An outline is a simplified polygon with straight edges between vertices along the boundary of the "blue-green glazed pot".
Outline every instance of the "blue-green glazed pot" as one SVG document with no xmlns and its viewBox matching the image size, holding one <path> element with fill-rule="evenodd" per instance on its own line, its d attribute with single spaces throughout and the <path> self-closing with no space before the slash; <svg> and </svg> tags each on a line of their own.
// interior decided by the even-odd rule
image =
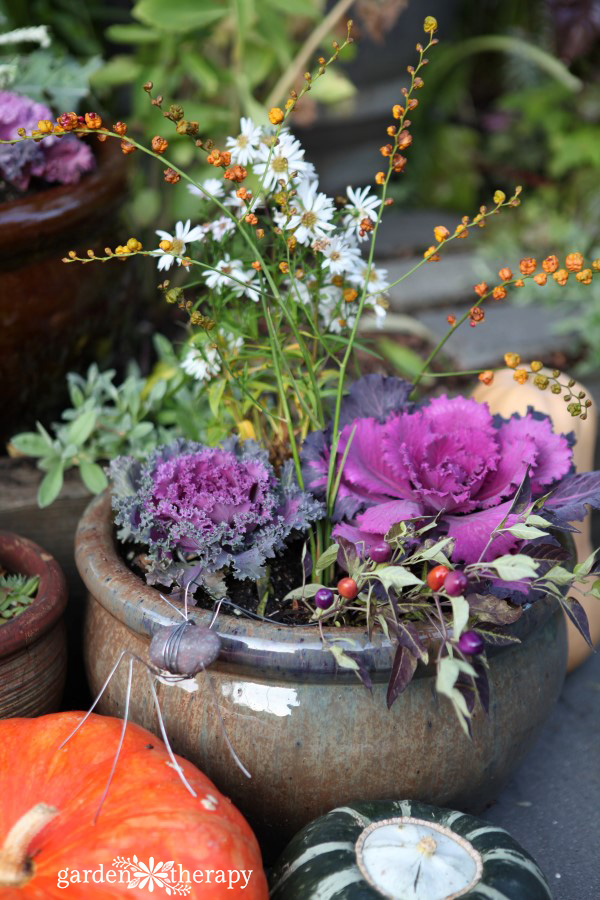
<svg viewBox="0 0 600 900">
<path fill-rule="evenodd" d="M 511 628 L 522 643 L 489 650 L 490 712 L 475 708 L 472 741 L 464 734 L 449 701 L 436 693 L 434 670 L 419 666 L 409 687 L 388 711 L 385 697 L 394 650 L 382 636 L 369 637 L 361 628 L 335 629 L 336 640 L 348 640 L 348 648 L 361 655 L 372 676 L 373 689 L 369 692 L 351 672 L 337 670 L 332 654 L 322 649 L 317 630 L 310 626 L 289 627 L 221 614 L 217 624 L 224 648 L 209 672 L 176 684 L 158 684 L 160 702 L 168 734 L 176 751 L 196 763 L 262 832 L 272 829 L 274 841 L 283 841 L 308 822 L 332 808 L 359 799 L 373 801 L 399 796 L 473 812 L 481 811 L 492 800 L 533 743 L 560 693 L 566 666 L 566 627 L 560 607 L 550 598 L 538 602 Z M 92 501 L 81 520 L 76 539 L 76 563 L 89 592 L 85 640 L 87 670 L 93 694 L 99 691 L 120 653 L 126 649 L 147 660 L 149 640 L 159 627 L 180 622 L 182 617 L 126 566 L 115 545 L 109 497 L 106 493 Z M 137 664 L 131 700 L 131 719 L 156 733 L 158 725 L 146 671 Z M 121 665 L 100 701 L 100 712 L 123 715 L 128 667 Z M 232 760 L 216 710 L 215 697 L 231 743 L 252 777 L 248 779 Z M 207 626 L 212 614 L 192 608 L 191 619 Z"/>
</svg>

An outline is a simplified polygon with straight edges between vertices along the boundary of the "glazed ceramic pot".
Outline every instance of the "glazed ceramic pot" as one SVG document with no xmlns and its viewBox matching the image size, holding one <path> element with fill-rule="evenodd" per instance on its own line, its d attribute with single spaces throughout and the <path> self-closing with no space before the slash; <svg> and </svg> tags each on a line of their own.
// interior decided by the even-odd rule
<svg viewBox="0 0 600 900">
<path fill-rule="evenodd" d="M 119 223 L 115 221 L 126 194 L 126 167 L 116 142 L 108 141 L 104 144 L 96 144 L 98 165 L 77 184 L 49 187 L 0 205 L 0 379 L 3 409 L 0 437 L 2 443 L 19 430 L 32 427 L 37 419 L 57 415 L 65 388 L 64 375 L 70 368 L 80 368 L 89 362 L 103 357 L 126 325 L 123 287 L 130 277 L 130 267 L 124 264 L 84 266 L 78 263 L 66 264 L 61 261 L 72 248 L 85 257 L 88 247 L 101 252 L 108 242 L 113 246 Z"/>
<path fill-rule="evenodd" d="M 375 684 L 369 693 L 351 673 L 336 671 L 333 655 L 323 650 L 315 627 L 280 626 L 227 615 L 219 615 L 218 628 L 224 649 L 209 673 L 229 738 L 253 779 L 248 781 L 232 760 L 223 737 L 206 673 L 177 684 L 159 684 L 159 696 L 167 730 L 177 752 L 195 762 L 229 795 L 260 832 L 277 843 L 326 810 L 362 798 L 374 801 L 399 795 L 477 813 L 490 802 L 533 742 L 558 697 L 564 677 L 566 657 L 566 628 L 560 609 L 549 599 L 540 601 L 512 627 L 523 643 L 489 650 L 490 714 L 475 711 L 472 742 L 462 731 L 448 700 L 436 694 L 434 671 L 419 667 L 412 683 L 388 712 L 384 698 L 394 650 L 382 636 L 370 641 L 360 628 L 335 629 L 337 639 L 346 638 L 353 652 L 361 654 Z M 92 693 L 98 692 L 121 652 L 128 650 L 147 660 L 149 640 L 158 627 L 182 621 L 180 615 L 126 566 L 115 545 L 109 495 L 95 497 L 81 520 L 76 540 L 76 562 L 89 593 L 85 633 L 85 657 Z M 145 670 L 138 664 L 131 697 L 131 716 L 139 724 L 156 731 L 157 721 Z M 128 666 L 121 665 L 100 701 L 101 712 L 123 715 Z M 198 624 L 209 624 L 210 612 L 192 609 L 191 616 Z"/>
<path fill-rule="evenodd" d="M 53 557 L 32 541 L 6 531 L 0 531 L 0 565 L 11 573 L 38 576 L 40 580 L 37 594 L 31 605 L 15 619 L 1 620 L 0 629 L 0 718 L 39 716 L 59 709 L 65 682 L 67 654 L 66 634 L 64 615 L 67 602 L 66 582 L 61 569 Z"/>
</svg>

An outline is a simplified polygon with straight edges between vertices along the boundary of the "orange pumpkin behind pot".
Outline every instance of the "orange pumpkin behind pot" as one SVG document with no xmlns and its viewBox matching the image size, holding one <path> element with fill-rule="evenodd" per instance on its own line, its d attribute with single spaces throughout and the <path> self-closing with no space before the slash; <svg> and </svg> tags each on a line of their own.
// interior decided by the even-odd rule
<svg viewBox="0 0 600 900">
<path fill-rule="evenodd" d="M 165 745 L 143 728 L 129 724 L 111 787 L 96 824 L 94 818 L 114 760 L 122 723 L 117 719 L 93 715 L 61 751 L 57 749 L 77 725 L 83 714 L 76 712 L 50 715 L 34 719 L 11 719 L 0 722 L 0 899 L 5 900 L 50 900 L 54 898 L 134 898 L 128 883 L 138 877 L 137 891 L 146 896 L 167 896 L 166 883 L 172 894 L 207 900 L 242 897 L 248 900 L 266 900 L 268 893 L 258 843 L 248 824 L 229 799 L 221 795 L 209 779 L 187 761 L 177 758 L 196 795 L 190 795 L 169 763 Z M 186 882 L 189 873 L 190 892 L 172 889 Z M 156 874 L 151 880 L 145 873 L 145 868 Z"/>
</svg>

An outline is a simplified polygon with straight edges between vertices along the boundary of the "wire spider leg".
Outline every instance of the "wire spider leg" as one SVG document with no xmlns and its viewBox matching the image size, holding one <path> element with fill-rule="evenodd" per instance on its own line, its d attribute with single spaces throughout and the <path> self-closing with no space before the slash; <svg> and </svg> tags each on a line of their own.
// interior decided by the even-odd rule
<svg viewBox="0 0 600 900">
<path fill-rule="evenodd" d="M 188 782 L 173 752 L 167 735 L 157 694 L 152 675 L 148 667 L 146 670 L 150 685 L 157 713 L 161 734 L 173 767 L 179 776 L 184 785 L 193 797 L 197 797 L 197 793 Z"/>
<path fill-rule="evenodd" d="M 101 689 L 93 703 L 87 712 L 71 733 L 63 741 L 58 748 L 60 751 L 66 744 L 79 730 L 87 720 L 95 708 L 119 666 L 123 658 L 127 655 L 133 655 L 127 650 L 121 651 L 121 653 L 106 679 Z"/>
<path fill-rule="evenodd" d="M 204 667 L 203 671 L 206 677 L 211 695 L 214 703 L 219 723 L 227 746 L 234 761 L 243 773 L 248 779 L 252 778 L 251 774 L 245 767 L 236 753 L 230 740 L 226 730 L 219 706 L 218 700 L 214 686 L 208 670 Z"/>
<path fill-rule="evenodd" d="M 130 700 L 132 684 L 134 656 L 132 654 L 129 660 L 129 669 L 123 721 L 119 742 L 111 770 L 104 790 L 94 817 L 93 824 L 97 823 L 101 810 L 109 791 L 123 745 L 128 721 Z"/>
</svg>

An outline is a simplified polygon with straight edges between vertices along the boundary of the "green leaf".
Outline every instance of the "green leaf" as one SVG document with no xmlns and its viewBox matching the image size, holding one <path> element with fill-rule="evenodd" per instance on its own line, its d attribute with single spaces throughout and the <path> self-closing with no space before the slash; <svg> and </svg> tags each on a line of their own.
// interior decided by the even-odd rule
<svg viewBox="0 0 600 900">
<path fill-rule="evenodd" d="M 443 657 L 438 664 L 436 687 L 437 692 L 448 697 L 451 701 L 456 712 L 463 731 L 468 734 L 468 729 L 466 723 L 470 717 L 465 698 L 455 686 L 460 674 L 464 674 L 476 679 L 476 673 L 471 665 L 461 660 L 450 657 Z"/>
<path fill-rule="evenodd" d="M 319 590 L 324 588 L 324 585 L 312 583 L 311 584 L 307 584 L 303 587 L 296 588 L 286 594 L 284 600 L 304 599 L 313 597 Z"/>
<path fill-rule="evenodd" d="M 92 494 L 100 494 L 108 485 L 107 479 L 101 467 L 96 463 L 82 460 L 79 466 L 81 477 L 85 485 Z"/>
<path fill-rule="evenodd" d="M 34 432 L 25 432 L 14 436 L 11 440 L 10 443 L 18 452 L 31 457 L 43 457 L 53 453 L 52 446 L 44 437 Z"/>
<path fill-rule="evenodd" d="M 208 393 L 209 405 L 212 415 L 216 418 L 218 418 L 220 413 L 220 405 L 226 385 L 225 379 L 221 379 L 213 382 L 211 385 Z"/>
<path fill-rule="evenodd" d="M 110 88 L 135 81 L 140 76 L 141 68 L 140 64 L 131 57 L 126 55 L 116 55 L 103 66 L 94 73 L 91 79 L 91 82 L 95 90 Z"/>
<path fill-rule="evenodd" d="M 115 24 L 108 27 L 105 32 L 107 38 L 111 41 L 118 44 L 140 44 L 155 43 L 161 39 L 160 33 L 150 28 L 135 24 Z"/>
<path fill-rule="evenodd" d="M 587 559 L 582 562 L 575 565 L 573 570 L 575 575 L 582 577 L 588 575 L 593 567 L 598 550 L 594 550 Z"/>
<path fill-rule="evenodd" d="M 319 573 L 336 562 L 339 550 L 338 543 L 332 545 L 323 552 L 318 559 L 315 566 L 315 572 Z"/>
<path fill-rule="evenodd" d="M 387 590 L 391 589 L 400 590 L 404 587 L 418 585 L 424 582 L 403 566 L 385 566 L 372 572 L 374 577 L 378 578 Z"/>
<path fill-rule="evenodd" d="M 543 531 L 532 525 L 522 523 L 518 523 L 514 525 L 502 530 L 504 530 L 510 533 L 520 539 L 532 539 L 540 537 L 547 536 L 547 532 Z"/>
<path fill-rule="evenodd" d="M 452 627 L 454 640 L 458 640 L 468 622 L 470 611 L 469 604 L 463 596 L 454 596 L 450 598 L 453 614 L 453 625 Z"/>
<path fill-rule="evenodd" d="M 83 412 L 69 425 L 66 435 L 66 444 L 73 444 L 77 447 L 81 446 L 88 439 L 95 427 L 98 412 L 94 409 L 88 409 Z"/>
<path fill-rule="evenodd" d="M 57 460 L 50 468 L 40 484 L 37 497 L 39 508 L 45 508 L 52 504 L 59 494 L 63 484 L 64 464 L 61 460 Z"/>
<path fill-rule="evenodd" d="M 50 105 L 59 110 L 77 110 L 83 100 L 89 93 L 90 80 L 101 65 L 101 57 L 92 57 L 82 64 L 71 58 L 58 56 L 50 50 L 37 50 L 21 58 L 19 63 L 18 84 L 19 93 L 23 94 L 34 100 Z"/>
<path fill-rule="evenodd" d="M 420 355 L 410 348 L 388 338 L 383 338 L 377 342 L 377 348 L 381 355 L 390 362 L 396 368 L 397 372 L 405 377 L 413 378 L 420 373 L 423 367 L 423 360 Z"/>
<path fill-rule="evenodd" d="M 445 565 L 450 565 L 449 560 L 443 551 L 447 548 L 449 544 L 453 544 L 453 538 L 446 537 L 438 541 L 430 547 L 419 550 L 413 556 L 411 561 L 432 560 Z"/>
<path fill-rule="evenodd" d="M 524 554 L 508 554 L 498 558 L 494 561 L 486 564 L 487 568 L 494 569 L 498 574 L 501 579 L 509 581 L 519 581 L 523 579 L 534 578 L 537 573 L 538 565 L 535 560 Z"/>
<path fill-rule="evenodd" d="M 187 32 L 206 27 L 213 24 L 225 16 L 230 11 L 227 7 L 209 0 L 171 0 L 167 3 L 162 0 L 138 0 L 132 11 L 133 16 L 143 23 L 167 32 Z"/>
<path fill-rule="evenodd" d="M 537 526 L 541 526 L 545 528 L 551 528 L 552 523 L 543 517 L 536 514 L 530 514 L 526 520 L 526 524 L 531 525 Z"/>
<path fill-rule="evenodd" d="M 559 565 L 555 565 L 545 574 L 544 578 L 560 586 L 571 584 L 574 579 L 573 577 L 573 573 Z"/>
<path fill-rule="evenodd" d="M 335 104 L 340 103 L 353 97 L 356 93 L 356 89 L 348 77 L 333 69 L 329 68 L 325 74 L 313 82 L 310 95 L 313 99 L 326 104 Z"/>
<path fill-rule="evenodd" d="M 331 643 L 327 643 L 327 648 L 334 656 L 339 666 L 343 668 L 347 668 L 355 671 L 359 670 L 359 666 L 357 662 L 346 654 L 343 649 L 339 644 Z"/>
</svg>

